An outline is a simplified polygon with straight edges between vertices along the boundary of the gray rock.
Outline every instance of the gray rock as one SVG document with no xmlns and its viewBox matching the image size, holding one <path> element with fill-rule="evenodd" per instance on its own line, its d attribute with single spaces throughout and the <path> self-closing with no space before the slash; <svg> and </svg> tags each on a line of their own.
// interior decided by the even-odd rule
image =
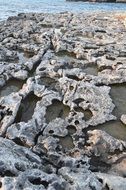
<svg viewBox="0 0 126 190">
<path fill-rule="evenodd" d="M 80 169 L 76 171 L 76 170 L 74 171 L 73 169 L 73 171 L 69 168 L 64 168 L 64 167 L 60 169 L 59 172 L 69 183 L 68 189 L 73 190 L 78 190 L 76 189 L 84 190 L 82 189 L 91 190 L 93 188 L 99 190 L 101 190 L 102 189 L 102 185 L 97 179 L 95 175 L 86 169 Z"/>
<path fill-rule="evenodd" d="M 108 174 L 100 173 L 96 173 L 97 177 L 103 181 L 103 186 L 106 187 L 106 184 L 109 189 L 118 190 L 125 190 L 126 184 L 126 180 L 123 178 L 119 176 L 113 176 Z"/>
<path fill-rule="evenodd" d="M 28 169 L 34 168 L 38 168 L 41 167 L 41 160 L 36 154 L 32 153 L 29 149 L 18 145 L 11 141 L 12 140 L 5 139 L 1 137 L 0 140 L 0 153 L 1 151 L 0 158 L 0 175 L 4 177 L 5 176 L 9 176 L 11 177 L 16 176 L 20 173 Z"/>
<path fill-rule="evenodd" d="M 125 189 L 125 178 L 126 173 L 125 164 L 125 156 L 126 142 L 115 138 L 101 130 L 94 130 L 106 122 L 114 120 L 119 123 L 120 116 L 118 114 L 122 115 L 120 125 L 125 124 L 125 106 L 118 112 L 121 101 L 116 100 L 112 91 L 111 84 L 120 84 L 126 82 L 126 72 L 125 62 L 126 50 L 124 41 L 126 40 L 125 18 L 122 15 L 109 13 L 109 16 L 104 13 L 72 13 L 65 12 L 56 14 L 40 13 L 22 13 L 15 17 L 11 17 L 0 24 L 0 89 L 1 93 L 0 104 L 0 166 L 0 172 L 1 176 L 0 183 L 1 188 L 8 190 L 15 189 L 25 189 L 72 190 L 84 189 L 88 190 L 95 189 L 100 190 L 108 187 L 111 189 Z M 14 90 L 18 82 L 21 84 Z M 125 84 L 120 86 L 125 88 Z M 14 83 L 10 83 L 11 79 Z"/>
</svg>

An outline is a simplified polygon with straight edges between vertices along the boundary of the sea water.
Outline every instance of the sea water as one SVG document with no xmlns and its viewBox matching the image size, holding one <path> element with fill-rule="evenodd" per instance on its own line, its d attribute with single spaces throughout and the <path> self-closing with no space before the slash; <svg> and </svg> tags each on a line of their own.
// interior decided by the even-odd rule
<svg viewBox="0 0 126 190">
<path fill-rule="evenodd" d="M 4 20 L 10 16 L 18 15 L 16 14 L 24 12 L 26 13 L 31 12 L 62 12 L 66 11 L 77 12 L 84 12 L 100 11 L 107 11 L 107 12 L 109 15 L 109 11 L 126 11 L 126 4 L 122 3 L 100 3 L 82 2 L 70 2 L 63 0 L 20 0 L 0 0 L 0 20 Z"/>
</svg>

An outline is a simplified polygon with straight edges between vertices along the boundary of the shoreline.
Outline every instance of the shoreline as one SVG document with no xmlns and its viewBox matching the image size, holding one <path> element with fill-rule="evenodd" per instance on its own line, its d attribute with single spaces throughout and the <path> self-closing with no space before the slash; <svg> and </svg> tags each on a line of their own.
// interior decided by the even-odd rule
<svg viewBox="0 0 126 190">
<path fill-rule="evenodd" d="M 112 15 L 113 14 L 126 14 L 126 11 L 125 10 L 121 11 L 123 10 L 112 10 L 114 11 L 110 10 L 105 10 L 107 11 L 100 10 L 102 11 L 98 10 L 92 10 L 91 13 L 88 9 L 87 11 L 73 12 L 75 11 L 68 11 L 54 12 L 38 12 L 40 13 L 34 12 L 29 12 L 25 13 L 25 12 L 18 13 L 15 15 L 11 15 L 6 18 L 2 20 L 0 20 L 0 22 L 3 22 L 7 20 L 11 17 L 17 17 L 21 14 L 39 14 L 52 15 L 56 15 L 65 13 L 69 13 L 77 15 L 82 14 L 86 14 L 90 15 L 97 14 L 102 14 L 100 15 L 104 14 L 103 15 L 107 13 Z M 98 2 L 94 3 L 97 4 L 97 3 Z"/>
</svg>

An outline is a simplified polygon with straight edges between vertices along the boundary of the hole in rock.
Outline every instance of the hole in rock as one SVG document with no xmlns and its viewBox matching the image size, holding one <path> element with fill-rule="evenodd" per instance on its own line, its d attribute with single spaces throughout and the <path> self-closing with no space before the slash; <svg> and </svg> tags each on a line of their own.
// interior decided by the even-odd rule
<svg viewBox="0 0 126 190">
<path fill-rule="evenodd" d="M 73 67 L 73 65 L 68 62 L 65 62 L 64 58 L 62 61 L 62 65 L 61 63 L 60 67 L 58 67 L 55 69 L 54 67 L 54 71 L 57 72 L 58 70 L 59 69 L 72 69 Z"/>
<path fill-rule="evenodd" d="M 32 77 L 36 75 L 36 69 L 39 65 L 41 63 L 41 59 L 39 60 L 37 60 L 34 65 L 32 69 L 31 69 L 29 73 L 29 77 Z"/>
<path fill-rule="evenodd" d="M 7 82 L 0 90 L 0 97 L 6 96 L 14 92 L 18 92 L 22 87 L 24 83 L 24 81 L 13 79 L 12 79 L 8 81 Z"/>
<path fill-rule="evenodd" d="M 69 121 L 67 122 L 71 123 L 73 119 L 71 118 L 67 120 Z"/>
<path fill-rule="evenodd" d="M 76 34 L 78 37 L 82 37 L 86 39 L 87 38 L 88 39 L 89 38 L 93 38 L 94 36 L 94 31 L 90 29 L 91 30 L 85 30 L 83 29 L 82 31 L 80 30 L 76 32 Z"/>
<path fill-rule="evenodd" d="M 69 86 L 69 90 L 71 91 L 75 88 L 73 86 Z"/>
<path fill-rule="evenodd" d="M 62 147 L 62 150 L 70 150 L 74 148 L 75 147 L 73 141 L 72 137 L 70 136 L 66 136 L 64 137 L 60 137 L 59 139 L 59 143 Z"/>
<path fill-rule="evenodd" d="M 33 57 L 35 54 L 36 53 L 32 52 L 24 51 L 24 57 L 28 58 L 28 59 Z"/>
<path fill-rule="evenodd" d="M 115 106 L 115 108 L 113 112 L 114 116 L 115 115 L 119 120 L 122 114 L 126 114 L 126 83 L 121 83 L 123 84 L 116 84 L 110 85 L 111 89 L 110 91 L 110 95 L 112 99 Z"/>
<path fill-rule="evenodd" d="M 43 180 L 42 181 L 40 177 L 36 177 L 38 178 L 29 178 L 30 183 L 32 183 L 34 185 L 41 185 L 41 184 L 46 188 L 48 188 L 49 183 L 47 181 Z"/>
<path fill-rule="evenodd" d="M 94 84 L 99 87 L 101 86 L 104 86 L 104 84 L 102 83 L 96 83 L 98 84 Z"/>
<path fill-rule="evenodd" d="M 56 83 L 57 83 L 55 79 L 48 77 L 41 77 L 38 83 L 41 85 L 43 85 L 47 88 L 51 89 L 52 90 L 56 90 Z"/>
<path fill-rule="evenodd" d="M 98 70 L 96 65 L 92 66 L 87 66 L 86 69 L 85 67 L 83 71 L 88 75 L 92 75 L 97 76 L 98 74 Z"/>
<path fill-rule="evenodd" d="M 73 75 L 67 75 L 67 77 L 73 80 L 80 81 L 83 79 L 79 79 L 77 76 Z"/>
<path fill-rule="evenodd" d="M 46 122 L 48 123 L 57 118 L 60 118 L 65 119 L 69 114 L 70 110 L 69 106 L 64 105 L 61 101 L 55 99 L 51 102 L 53 103 L 47 107 L 46 114 Z"/>
<path fill-rule="evenodd" d="M 99 178 L 100 179 L 98 179 L 100 183 L 103 183 L 103 180 Z"/>
<path fill-rule="evenodd" d="M 77 131 L 75 126 L 71 125 L 68 125 L 67 128 L 69 134 L 71 135 L 75 133 L 77 132 L 75 131 Z"/>
<path fill-rule="evenodd" d="M 35 54 L 32 52 L 27 52 L 19 51 L 17 52 L 18 58 L 17 63 L 26 63 L 24 62 L 28 61 L 28 59 L 32 58 Z"/>
<path fill-rule="evenodd" d="M 90 164 L 89 162 L 90 166 L 90 170 L 94 172 L 100 172 L 98 171 L 103 172 L 107 172 L 110 168 L 111 166 L 110 165 L 106 163 L 101 160 L 100 161 L 100 157 L 92 156 L 90 160 Z"/>
<path fill-rule="evenodd" d="M 78 105 L 80 105 L 78 104 L 84 101 L 85 100 L 81 98 L 77 98 L 79 99 L 75 99 L 73 102 Z"/>
<path fill-rule="evenodd" d="M 88 120 L 91 119 L 92 115 L 93 116 L 91 111 L 87 109 L 88 110 L 84 110 L 84 116 L 86 122 Z"/>
<path fill-rule="evenodd" d="M 49 130 L 49 133 L 52 134 L 55 132 L 53 130 Z"/>
<path fill-rule="evenodd" d="M 18 170 L 23 172 L 23 170 L 24 172 L 26 168 L 25 167 L 22 163 L 18 163 L 18 162 L 14 164 L 15 168 Z"/>
<path fill-rule="evenodd" d="M 79 124 L 79 121 L 77 120 L 76 119 L 74 123 L 76 124 L 74 125 L 77 125 Z"/>
<path fill-rule="evenodd" d="M 47 69 L 43 67 L 38 70 L 40 71 L 45 71 Z"/>
<path fill-rule="evenodd" d="M 12 140 L 17 144 L 21 146 L 24 146 L 24 143 L 20 140 L 21 139 L 17 137 L 14 139 Z"/>
<path fill-rule="evenodd" d="M 64 51 L 60 51 L 56 53 L 56 56 L 62 57 L 67 56 L 67 57 L 76 58 L 76 54 L 72 52 L 66 51 L 68 50 L 62 50 Z"/>
<path fill-rule="evenodd" d="M 41 98 L 38 97 L 33 94 L 30 94 L 23 100 L 22 101 L 18 111 L 17 115 L 15 119 L 15 123 L 22 122 L 22 121 L 26 122 L 31 119 L 34 112 L 34 110 L 36 106 L 36 104 Z"/>
<path fill-rule="evenodd" d="M 98 71 L 101 72 L 104 70 L 109 69 L 107 70 L 112 70 L 112 67 L 110 66 L 100 66 L 102 67 L 98 68 Z"/>
<path fill-rule="evenodd" d="M 81 149 L 85 148 L 84 147 L 84 143 L 80 142 L 78 144 L 78 148 Z"/>
<path fill-rule="evenodd" d="M 0 171 L 1 178 L 2 177 L 6 177 L 4 176 L 11 177 L 15 177 L 16 176 L 12 171 L 8 170 L 4 171 Z"/>
<path fill-rule="evenodd" d="M 53 28 L 53 25 L 50 23 L 46 23 L 48 24 L 44 23 L 46 24 L 42 23 L 40 24 L 42 28 Z"/>
<path fill-rule="evenodd" d="M 106 54 L 106 59 L 113 61 L 115 61 L 117 59 L 110 54 L 108 54 L 107 56 Z"/>
<path fill-rule="evenodd" d="M 92 112 L 88 109 L 85 110 L 81 107 L 76 107 L 74 109 L 76 112 L 80 112 L 84 114 L 84 117 L 81 119 L 84 119 L 86 121 L 90 119 L 91 119 L 92 115 Z"/>
<path fill-rule="evenodd" d="M 98 33 L 96 32 L 101 33 L 105 33 L 107 32 L 103 29 L 104 30 L 100 29 L 96 29 L 95 32 Z M 110 1 L 110 2 L 113 2 L 111 0 Z M 106 1 L 109 2 L 109 1 L 109 0 Z M 114 0 L 115 2 L 117 1 L 115 0 Z"/>
</svg>

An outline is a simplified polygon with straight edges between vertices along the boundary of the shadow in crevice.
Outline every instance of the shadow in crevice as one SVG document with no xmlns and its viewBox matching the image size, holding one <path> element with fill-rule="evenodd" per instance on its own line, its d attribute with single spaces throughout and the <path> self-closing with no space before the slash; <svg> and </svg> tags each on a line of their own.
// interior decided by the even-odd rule
<svg viewBox="0 0 126 190">
<path fill-rule="evenodd" d="M 66 50 L 61 50 L 63 51 L 56 52 L 56 56 L 63 57 L 67 56 L 68 57 L 77 59 L 76 58 L 76 54 L 72 52 L 70 52 Z"/>
<path fill-rule="evenodd" d="M 29 177 L 29 179 L 28 179 L 30 183 L 32 183 L 34 185 L 43 185 L 47 190 L 49 183 L 47 181 L 43 180 L 39 177 L 31 177 L 33 176 Z"/>
<path fill-rule="evenodd" d="M 111 167 L 112 166 L 104 162 L 99 158 L 101 157 L 95 156 L 93 155 L 90 160 L 89 162 L 90 166 L 90 168 L 89 169 L 93 172 L 104 172 L 107 173 L 110 169 Z"/>
<path fill-rule="evenodd" d="M 90 120 L 92 116 L 93 116 L 91 111 L 88 109 L 85 110 L 81 107 L 76 107 L 73 109 L 77 112 L 79 112 L 83 113 L 84 117 L 82 119 L 86 121 Z"/>
<path fill-rule="evenodd" d="M 37 102 L 42 98 L 39 98 L 33 94 L 29 94 L 24 100 L 23 99 L 20 106 L 16 117 L 14 123 L 23 122 L 23 121 L 26 122 L 31 119 L 34 112 L 34 110 L 36 106 Z"/>
</svg>

